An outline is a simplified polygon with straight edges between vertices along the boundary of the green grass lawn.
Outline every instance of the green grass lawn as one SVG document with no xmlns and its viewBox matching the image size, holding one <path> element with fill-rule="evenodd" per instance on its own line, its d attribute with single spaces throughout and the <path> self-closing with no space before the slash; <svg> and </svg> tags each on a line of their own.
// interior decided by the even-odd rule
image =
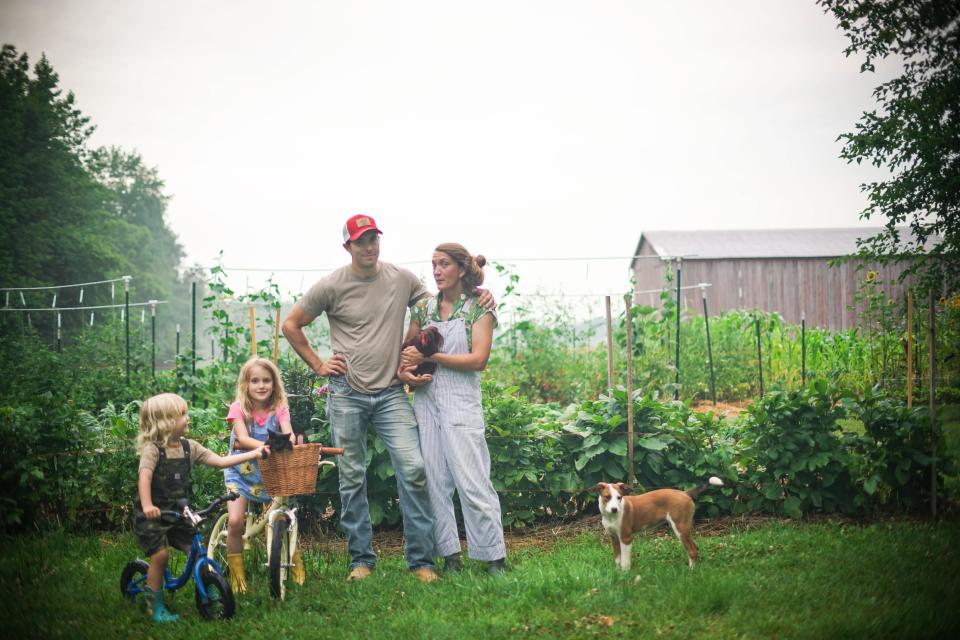
<svg viewBox="0 0 960 640">
<path fill-rule="evenodd" d="M 0 539 L 0 612 L 5 638 L 264 638 L 449 638 L 484 640 L 496 638 L 881 638 L 957 637 L 960 627 L 960 522 L 932 523 L 902 521 L 861 526 L 837 522 L 806 524 L 776 522 L 750 530 L 699 538 L 703 562 L 689 571 L 677 540 L 655 535 L 635 543 L 632 571 L 615 570 L 608 545 L 597 534 L 583 534 L 546 547 L 522 548 L 510 554 L 511 570 L 503 576 L 488 577 L 480 564 L 468 562 L 466 573 L 424 586 L 407 573 L 400 556 L 386 553 L 373 576 L 362 583 L 345 583 L 346 556 L 317 544 L 304 555 L 309 575 L 306 585 L 290 589 L 286 602 L 276 606 L 269 597 L 265 571 L 248 570 L 252 591 L 238 598 L 238 615 L 228 622 L 204 622 L 194 608 L 192 588 L 183 589 L 172 597 L 172 608 L 181 615 L 181 623 L 164 627 L 152 624 L 140 608 L 121 599 L 118 583 L 123 564 L 137 554 L 131 535 L 72 536 L 61 534 Z"/>
</svg>

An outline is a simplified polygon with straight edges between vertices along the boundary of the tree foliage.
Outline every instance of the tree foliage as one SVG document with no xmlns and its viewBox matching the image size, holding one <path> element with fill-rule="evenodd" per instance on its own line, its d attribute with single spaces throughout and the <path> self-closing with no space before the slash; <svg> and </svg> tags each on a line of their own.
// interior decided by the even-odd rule
<svg viewBox="0 0 960 640">
<path fill-rule="evenodd" d="M 137 153 L 114 148 L 90 150 L 87 143 L 94 128 L 78 108 L 72 91 L 63 95 L 56 72 L 44 55 L 31 69 L 27 55 L 6 44 L 0 53 L 0 228 L 0 286 L 11 287 L 60 285 L 109 279 L 125 275 L 133 276 L 135 300 L 170 297 L 178 285 L 178 268 L 184 252 L 163 218 L 169 197 L 163 193 L 164 184 L 155 168 L 148 167 Z M 88 304 L 110 303 L 109 289 L 91 290 L 83 301 Z M 28 298 L 26 306 L 49 306 L 49 301 Z M 81 322 L 80 316 L 64 320 Z"/>
<path fill-rule="evenodd" d="M 870 161 L 875 166 L 889 168 L 891 178 L 861 185 L 869 200 L 861 218 L 887 218 L 883 233 L 860 242 L 861 255 L 911 263 L 905 275 L 916 274 L 922 283 L 939 291 L 945 285 L 955 291 L 960 284 L 960 63 L 960 0 L 817 0 L 824 9 L 835 16 L 849 40 L 846 55 L 864 55 L 861 72 L 874 72 L 876 62 L 890 57 L 902 62 L 902 74 L 876 87 L 873 94 L 879 108 L 864 113 L 854 132 L 839 136 L 846 143 L 840 156 L 850 162 Z M 906 224 L 913 237 L 901 238 L 897 229 Z"/>
</svg>

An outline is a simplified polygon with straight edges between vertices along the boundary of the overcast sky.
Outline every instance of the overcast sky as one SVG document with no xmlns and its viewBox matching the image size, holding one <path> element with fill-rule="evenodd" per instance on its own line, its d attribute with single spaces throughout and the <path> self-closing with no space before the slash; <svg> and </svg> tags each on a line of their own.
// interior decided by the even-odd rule
<svg viewBox="0 0 960 640">
<path fill-rule="evenodd" d="M 629 259 L 645 230 L 864 226 L 858 215 L 866 202 L 857 185 L 879 174 L 840 161 L 838 135 L 852 129 L 883 76 L 859 73 L 859 60 L 844 58 L 845 37 L 812 0 L 646 2 L 642 1 L 324 1 L 254 2 L 226 1 L 4 0 L 0 5 L 0 38 L 36 60 L 44 52 L 97 130 L 91 143 L 135 149 L 161 174 L 172 197 L 167 216 L 192 262 L 211 266 L 220 250 L 237 287 L 257 286 L 274 270 L 284 290 L 297 292 L 323 273 L 349 259 L 340 245 L 342 223 L 352 213 L 371 213 L 384 231 L 381 257 L 428 277 L 427 262 L 436 243 L 457 240 L 474 253 L 515 264 L 522 290 L 572 294 L 625 292 Z M 616 258 L 620 260 L 533 261 L 528 258 Z"/>
</svg>

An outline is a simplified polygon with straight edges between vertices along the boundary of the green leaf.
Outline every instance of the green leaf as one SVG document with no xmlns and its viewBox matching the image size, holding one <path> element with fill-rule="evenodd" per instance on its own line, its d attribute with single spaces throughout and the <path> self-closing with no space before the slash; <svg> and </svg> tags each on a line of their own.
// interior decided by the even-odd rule
<svg viewBox="0 0 960 640">
<path fill-rule="evenodd" d="M 798 519 L 802 517 L 801 500 L 795 496 L 788 496 L 783 504 L 783 511 L 792 518 Z"/>
<path fill-rule="evenodd" d="M 602 442 L 602 437 L 596 433 L 585 438 L 583 442 L 583 448 L 588 449 L 594 447 L 598 444 Z"/>
<path fill-rule="evenodd" d="M 657 436 L 638 438 L 634 443 L 645 449 L 653 451 L 660 451 L 669 446 L 669 443 Z"/>
<path fill-rule="evenodd" d="M 381 505 L 378 501 L 370 501 L 369 506 L 370 519 L 373 526 L 379 525 L 384 520 L 384 511 Z"/>
<path fill-rule="evenodd" d="M 628 449 L 626 436 L 620 436 L 610 443 L 608 451 L 612 454 L 618 456 L 626 456 Z"/>
</svg>

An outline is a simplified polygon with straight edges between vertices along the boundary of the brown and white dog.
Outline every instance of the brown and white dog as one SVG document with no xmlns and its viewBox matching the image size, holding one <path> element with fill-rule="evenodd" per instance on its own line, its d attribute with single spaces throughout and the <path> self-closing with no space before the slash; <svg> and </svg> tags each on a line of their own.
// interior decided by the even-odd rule
<svg viewBox="0 0 960 640">
<path fill-rule="evenodd" d="M 639 495 L 629 495 L 631 487 L 623 483 L 599 483 L 589 490 L 599 492 L 599 506 L 605 531 L 609 534 L 614 554 L 615 564 L 625 571 L 630 568 L 633 534 L 664 522 L 668 523 L 687 551 L 690 569 L 699 558 L 698 549 L 692 538 L 693 522 L 695 507 L 693 499 L 709 488 L 725 486 L 720 478 L 713 476 L 702 486 L 685 491 L 673 489 L 659 489 Z"/>
</svg>

